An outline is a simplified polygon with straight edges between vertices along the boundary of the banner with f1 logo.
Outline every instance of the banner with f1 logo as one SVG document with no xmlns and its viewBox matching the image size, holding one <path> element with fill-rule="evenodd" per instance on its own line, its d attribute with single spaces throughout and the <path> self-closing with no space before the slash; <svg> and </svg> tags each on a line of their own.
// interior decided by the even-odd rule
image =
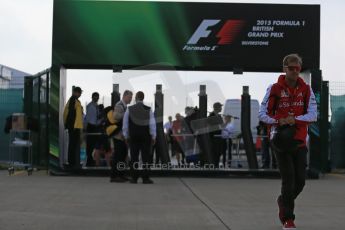
<svg viewBox="0 0 345 230">
<path fill-rule="evenodd" d="M 303 69 L 319 69 L 320 55 L 320 5 L 282 4 L 205 3 L 179 2 L 155 2 L 76 0 L 55 0 L 54 5 L 53 34 L 53 62 L 71 68 L 111 68 L 116 64 L 124 69 L 150 65 L 156 67 L 167 65 L 178 70 L 199 70 L 230 71 L 238 67 L 244 71 L 267 72 L 281 72 L 282 66 L 281 60 L 286 54 L 297 53 L 303 57 Z"/>
</svg>

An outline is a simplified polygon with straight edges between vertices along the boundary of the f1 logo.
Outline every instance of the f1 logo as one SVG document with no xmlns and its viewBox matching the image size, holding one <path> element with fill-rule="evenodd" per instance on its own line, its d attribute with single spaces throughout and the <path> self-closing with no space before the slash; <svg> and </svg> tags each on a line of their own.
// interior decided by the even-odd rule
<svg viewBox="0 0 345 230">
<path fill-rule="evenodd" d="M 241 30 L 244 24 L 244 20 L 227 20 L 215 37 L 219 38 L 218 45 L 222 45 L 231 44 Z M 208 30 L 208 28 L 217 24 L 222 20 L 215 20 L 206 19 L 201 22 L 201 23 L 190 39 L 188 40 L 187 44 L 192 45 L 193 45 L 197 44 L 200 39 L 203 38 L 207 38 L 213 30 Z"/>
<path fill-rule="evenodd" d="M 211 32 L 212 32 L 211 30 L 207 30 L 207 28 L 215 25 L 218 23 L 219 23 L 220 20 L 203 20 L 202 22 L 192 36 L 187 43 L 188 44 L 192 45 L 197 44 L 200 38 L 204 37 L 208 37 Z"/>
</svg>

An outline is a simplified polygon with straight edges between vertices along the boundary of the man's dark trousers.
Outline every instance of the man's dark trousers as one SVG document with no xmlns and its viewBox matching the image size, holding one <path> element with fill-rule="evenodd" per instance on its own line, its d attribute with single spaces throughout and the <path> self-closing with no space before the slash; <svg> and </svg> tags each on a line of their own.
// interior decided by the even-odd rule
<svg viewBox="0 0 345 230">
<path fill-rule="evenodd" d="M 128 152 L 128 148 L 125 142 L 125 141 L 119 139 L 113 138 L 114 148 L 114 152 L 112 156 L 111 167 L 111 178 L 121 177 L 124 176 L 124 171 L 126 163 L 126 159 Z"/>
<path fill-rule="evenodd" d="M 97 142 L 100 138 L 100 136 L 98 135 L 93 135 L 91 134 L 98 133 L 100 130 L 99 126 L 98 126 L 91 124 L 88 123 L 87 126 L 87 132 L 88 134 L 86 140 L 86 144 L 87 162 L 86 166 L 93 166 L 95 165 L 95 161 L 93 160 L 92 153 Z"/>
<path fill-rule="evenodd" d="M 307 147 L 300 147 L 294 152 L 280 152 L 276 150 L 275 152 L 282 180 L 281 192 L 284 209 L 284 220 L 294 219 L 294 201 L 304 188 L 306 176 L 307 152 Z"/>
<path fill-rule="evenodd" d="M 80 168 L 80 129 L 68 129 L 69 138 L 68 149 L 68 158 L 69 166 L 72 167 L 76 168 Z"/>
<path fill-rule="evenodd" d="M 214 167 L 217 168 L 219 167 L 220 157 L 222 155 L 226 144 L 225 145 L 225 140 L 223 139 L 219 136 L 211 136 L 211 143 L 213 155 L 214 163 Z"/>
<path fill-rule="evenodd" d="M 138 170 L 139 164 L 139 155 L 141 152 L 141 156 L 143 165 L 143 169 L 141 175 L 144 181 L 145 180 L 149 178 L 149 166 L 150 162 L 151 144 L 151 140 L 150 136 L 145 136 L 147 137 L 142 136 L 144 137 L 138 137 L 134 139 L 130 139 L 130 147 L 131 163 L 130 165 L 131 175 L 134 180 L 137 180 L 140 175 Z"/>
</svg>

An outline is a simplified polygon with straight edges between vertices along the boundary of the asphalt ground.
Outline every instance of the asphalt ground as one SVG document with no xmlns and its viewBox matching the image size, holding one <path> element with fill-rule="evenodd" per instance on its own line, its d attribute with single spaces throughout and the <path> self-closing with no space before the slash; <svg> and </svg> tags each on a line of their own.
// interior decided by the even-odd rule
<svg viewBox="0 0 345 230">
<path fill-rule="evenodd" d="M 5 169 L 0 174 L 0 230 L 84 230 L 88 229 L 107 230 L 121 229 L 160 230 L 204 230 L 209 229 L 230 230 L 275 230 L 282 229 L 277 214 L 276 198 L 280 190 L 280 179 L 228 178 L 194 178 L 160 177 L 152 178 L 155 184 L 142 184 L 140 180 L 138 184 L 122 183 L 109 183 L 109 177 L 84 177 L 70 176 L 66 177 L 50 176 L 44 171 L 34 172 L 32 176 L 27 176 L 26 172 L 16 172 L 10 177 Z M 343 230 L 345 225 L 345 174 L 327 174 L 316 180 L 307 180 L 306 187 L 296 202 L 296 221 L 297 229 L 310 230 Z"/>
</svg>

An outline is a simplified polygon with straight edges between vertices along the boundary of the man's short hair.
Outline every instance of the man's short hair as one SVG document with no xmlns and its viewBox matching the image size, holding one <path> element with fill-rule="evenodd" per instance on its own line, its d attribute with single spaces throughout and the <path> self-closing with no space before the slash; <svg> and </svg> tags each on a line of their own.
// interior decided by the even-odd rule
<svg viewBox="0 0 345 230">
<path fill-rule="evenodd" d="M 290 62 L 295 62 L 302 66 L 302 59 L 299 55 L 295 53 L 296 54 L 290 54 L 284 57 L 283 62 L 283 66 L 287 66 Z"/>
<path fill-rule="evenodd" d="M 144 100 L 144 93 L 142 91 L 138 91 L 136 94 L 136 99 L 142 101 Z"/>
<path fill-rule="evenodd" d="M 97 97 L 99 97 L 99 93 L 98 92 L 94 92 L 93 94 L 92 92 L 92 98 Z"/>
<path fill-rule="evenodd" d="M 75 92 L 82 93 L 82 91 L 80 87 L 74 87 L 72 91 Z"/>
<path fill-rule="evenodd" d="M 130 95 L 133 95 L 132 91 L 128 90 L 125 90 L 123 94 L 123 97 Z"/>
<path fill-rule="evenodd" d="M 223 105 L 219 102 L 217 102 L 213 104 L 213 108 L 216 109 L 221 109 Z"/>
</svg>

